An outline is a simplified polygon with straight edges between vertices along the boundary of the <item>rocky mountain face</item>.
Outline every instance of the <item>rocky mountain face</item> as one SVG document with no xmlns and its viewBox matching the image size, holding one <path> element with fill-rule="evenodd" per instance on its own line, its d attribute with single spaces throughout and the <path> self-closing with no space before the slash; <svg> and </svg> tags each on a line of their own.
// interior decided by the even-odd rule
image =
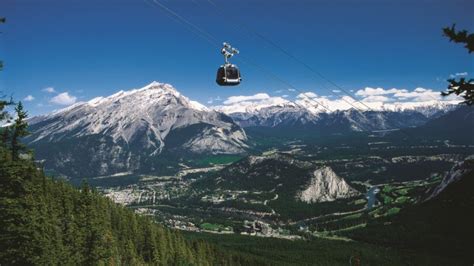
<svg viewBox="0 0 474 266">
<path fill-rule="evenodd" d="M 51 114 L 32 118 L 29 122 L 31 134 L 25 141 L 38 151 L 36 157 L 45 161 L 45 166 L 67 176 L 99 176 L 132 171 L 157 171 L 161 166 L 157 165 L 157 158 L 166 153 L 223 154 L 245 153 L 247 136 L 243 130 L 229 117 L 224 114 L 210 109 L 183 96 L 169 84 L 154 82 L 144 87 L 128 91 L 121 91 L 108 97 L 99 97 L 87 102 L 79 103 Z"/>
<path fill-rule="evenodd" d="M 259 126 L 268 127 L 295 126 L 297 127 L 314 126 L 316 125 L 319 119 L 319 115 L 308 112 L 300 107 L 296 106 L 287 106 L 286 108 L 278 107 L 273 106 L 259 110 L 259 113 L 235 113 L 229 114 L 240 126 L 245 127 Z"/>
<path fill-rule="evenodd" d="M 330 167 L 324 167 L 314 171 L 312 174 L 313 176 L 306 187 L 301 191 L 298 192 L 296 197 L 300 200 L 307 203 L 312 203 L 332 201 L 343 198 L 348 198 L 359 195 L 361 194 L 358 191 L 349 186 L 349 185 L 345 180 L 338 176 L 336 174 Z"/>
</svg>

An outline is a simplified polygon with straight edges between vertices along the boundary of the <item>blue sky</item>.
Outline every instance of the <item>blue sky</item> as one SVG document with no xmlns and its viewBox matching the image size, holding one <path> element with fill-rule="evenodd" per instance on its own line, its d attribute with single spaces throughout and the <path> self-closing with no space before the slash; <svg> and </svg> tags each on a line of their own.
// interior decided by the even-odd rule
<svg viewBox="0 0 474 266">
<path fill-rule="evenodd" d="M 290 99 L 296 96 L 295 92 L 288 91 L 288 86 L 268 76 L 258 68 L 237 60 L 243 75 L 243 83 L 237 87 L 220 87 L 215 84 L 215 71 L 223 60 L 217 48 L 193 33 L 184 25 L 171 18 L 151 0 L 102 0 L 98 1 L 52 0 L 3 0 L 1 6 L 1 16 L 7 17 L 7 23 L 1 26 L 0 43 L 0 58 L 4 60 L 5 68 L 0 75 L 0 90 L 18 100 L 25 99 L 25 104 L 32 115 L 48 112 L 74 102 L 112 94 L 117 91 L 141 87 L 155 80 L 171 84 L 188 97 L 206 104 L 219 104 L 218 100 L 237 95 L 252 95 L 263 92 L 273 96 L 288 94 Z M 458 27 L 474 31 L 474 20 L 471 13 L 474 8 L 474 1 L 460 0 L 429 0 L 419 1 L 363 0 L 359 1 L 339 0 L 272 1 L 254 0 L 233 1 L 211 0 L 221 8 L 217 9 L 206 0 L 158 0 L 163 4 L 206 31 L 220 41 L 228 41 L 239 49 L 243 58 L 251 60 L 263 68 L 274 73 L 300 90 L 328 96 L 335 88 L 265 42 L 241 28 L 244 24 L 279 45 L 346 90 L 356 92 L 365 88 L 404 89 L 411 91 L 418 87 L 441 90 L 447 86 L 445 80 L 451 74 L 468 72 L 472 76 L 474 60 L 461 45 L 452 44 L 442 35 L 441 28 L 456 23 Z M 221 10 L 227 10 L 225 17 Z"/>
</svg>

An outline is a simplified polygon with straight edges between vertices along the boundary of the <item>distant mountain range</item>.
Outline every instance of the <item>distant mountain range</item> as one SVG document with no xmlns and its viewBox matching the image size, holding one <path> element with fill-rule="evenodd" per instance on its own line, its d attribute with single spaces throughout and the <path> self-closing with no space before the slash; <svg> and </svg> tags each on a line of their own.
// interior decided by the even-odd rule
<svg viewBox="0 0 474 266">
<path fill-rule="evenodd" d="M 382 109 L 374 110 L 361 109 L 337 110 L 328 112 L 323 109 L 319 108 L 309 100 L 305 101 L 292 102 L 284 99 L 273 99 L 239 107 L 239 103 L 221 106 L 216 106 L 215 109 L 225 113 L 234 119 L 241 127 L 269 127 L 278 128 L 291 127 L 311 129 L 326 133 L 343 133 L 351 131 L 365 131 L 395 129 L 420 126 L 432 119 L 440 116 L 456 108 L 456 105 L 451 104 L 439 103 L 432 105 L 414 105 L 410 107 L 398 107 L 395 105 L 388 105 Z"/>
<path fill-rule="evenodd" d="M 343 134 L 349 132 L 365 132 L 421 126 L 434 119 L 440 119 L 456 106 L 441 104 L 434 106 L 415 106 L 411 109 L 368 111 L 363 112 L 353 109 L 327 113 L 319 111 L 311 106 L 286 100 L 272 101 L 242 108 L 236 105 L 209 108 L 184 96 L 169 84 L 154 82 L 142 88 L 126 91 L 120 91 L 108 97 L 99 97 L 86 102 L 81 102 L 47 115 L 34 117 L 29 120 L 31 135 L 26 138 L 26 143 L 37 150 L 36 158 L 43 160 L 47 169 L 53 169 L 60 174 L 72 177 L 90 177 L 132 172 L 157 173 L 178 164 L 179 159 L 185 155 L 196 156 L 202 154 L 210 155 L 227 154 L 242 154 L 248 152 L 250 147 L 244 127 L 256 127 L 274 129 L 286 129 L 290 134 L 295 129 L 305 130 L 312 133 L 329 134 Z"/>
</svg>

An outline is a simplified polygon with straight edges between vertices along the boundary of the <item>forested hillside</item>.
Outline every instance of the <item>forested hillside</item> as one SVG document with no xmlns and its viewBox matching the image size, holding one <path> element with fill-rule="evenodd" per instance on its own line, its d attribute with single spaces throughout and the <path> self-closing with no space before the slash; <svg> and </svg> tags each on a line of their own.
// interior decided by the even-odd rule
<svg viewBox="0 0 474 266">
<path fill-rule="evenodd" d="M 370 221 L 366 227 L 348 232 L 344 234 L 354 240 L 382 246 L 387 246 L 412 250 L 420 252 L 425 251 L 462 261 L 466 265 L 471 264 L 474 259 L 472 240 L 474 236 L 474 217 L 472 213 L 474 206 L 474 195 L 472 191 L 474 184 L 474 157 L 470 157 L 457 167 L 452 170 L 448 176 L 456 176 L 456 181 L 449 184 L 435 197 L 400 211 L 399 215 L 392 218 L 388 217 Z"/>
<path fill-rule="evenodd" d="M 195 265 L 256 264 L 238 255 L 221 252 L 213 246 L 201 241 L 188 242 L 178 233 L 165 228 L 153 222 L 150 218 L 140 216 L 100 195 L 86 184 L 77 189 L 62 181 L 52 179 L 46 176 L 34 161 L 32 155 L 19 140 L 27 134 L 26 114 L 20 102 L 16 107 L 14 116 L 10 116 L 4 109 L 13 102 L 0 101 L 1 123 L 10 121 L 9 126 L 1 126 L 0 159 L 0 265 L 141 265 L 145 264 L 160 265 Z"/>
</svg>

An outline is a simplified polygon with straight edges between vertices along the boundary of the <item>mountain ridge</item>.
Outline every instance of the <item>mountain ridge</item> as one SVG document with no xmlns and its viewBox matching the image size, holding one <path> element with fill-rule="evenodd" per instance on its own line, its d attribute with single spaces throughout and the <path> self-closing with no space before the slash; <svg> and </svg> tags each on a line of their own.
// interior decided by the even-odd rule
<svg viewBox="0 0 474 266">
<path fill-rule="evenodd" d="M 215 110 L 223 112 L 230 116 L 242 127 L 269 127 L 294 126 L 306 128 L 311 128 L 319 130 L 334 124 L 342 123 L 346 124 L 343 130 L 359 131 L 382 130 L 419 126 L 452 110 L 458 107 L 451 102 L 446 103 L 434 101 L 415 103 L 409 105 L 395 104 L 397 103 L 383 105 L 379 108 L 355 108 L 355 107 L 330 110 L 325 108 L 321 109 L 321 105 L 311 101 L 308 97 L 293 102 L 279 97 L 260 100 L 255 102 L 247 101 L 218 106 L 210 107 Z M 354 99 L 350 98 L 347 102 L 351 101 L 356 103 Z M 341 130 L 340 128 L 335 131 Z"/>
</svg>

